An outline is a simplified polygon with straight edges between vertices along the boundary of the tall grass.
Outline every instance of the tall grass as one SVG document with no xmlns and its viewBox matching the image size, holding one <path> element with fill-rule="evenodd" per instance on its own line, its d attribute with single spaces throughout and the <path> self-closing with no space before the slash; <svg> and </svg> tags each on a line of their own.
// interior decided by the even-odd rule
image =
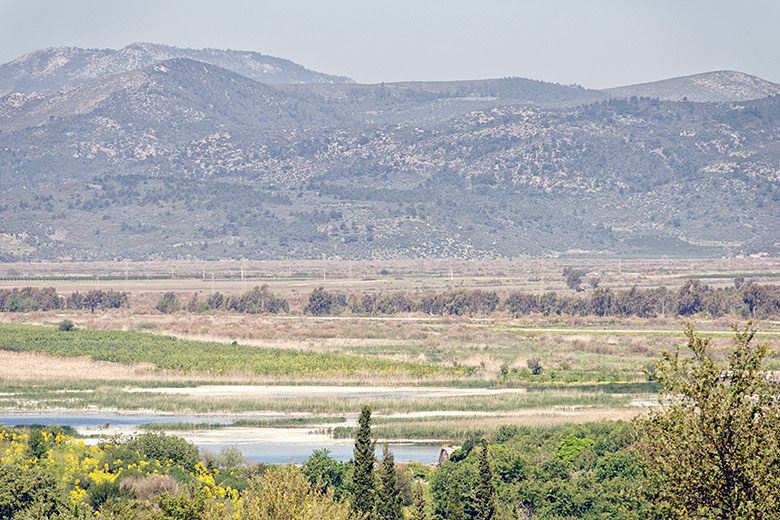
<svg viewBox="0 0 780 520">
<path fill-rule="evenodd" d="M 56 356 L 73 357 L 88 356 L 96 360 L 129 364 L 141 362 L 152 363 L 158 368 L 175 372 L 226 375 L 239 373 L 278 376 L 325 376 L 359 374 L 380 376 L 407 375 L 419 377 L 442 375 L 456 376 L 469 374 L 474 370 L 468 367 L 447 367 L 428 363 L 400 361 L 343 354 L 322 354 L 300 351 L 252 347 L 234 344 L 180 340 L 171 337 L 128 331 L 82 329 L 63 333 L 52 327 L 2 324 L 0 328 L 0 350 L 40 352 Z"/>
<path fill-rule="evenodd" d="M 247 414 L 272 411 L 277 412 L 309 412 L 317 414 L 336 414 L 353 413 L 365 403 L 378 412 L 389 413 L 396 412 L 400 413 L 438 411 L 484 411 L 495 412 L 533 408 L 568 407 L 624 407 L 630 403 L 632 396 L 627 394 L 611 394 L 565 390 L 551 390 L 544 392 L 517 392 L 480 396 L 466 396 L 431 398 L 408 398 L 394 397 L 372 398 L 354 397 L 344 398 L 329 396 L 325 397 L 265 398 L 256 399 L 241 397 L 237 398 L 197 397 L 182 395 L 158 394 L 151 392 L 126 392 L 123 388 L 111 387 L 97 387 L 92 391 L 81 391 L 63 394 L 53 390 L 43 390 L 39 388 L 29 388 L 9 396 L 0 397 L 0 406 L 6 408 L 35 410 L 54 409 L 84 410 L 88 409 L 141 411 L 150 410 L 167 413 L 212 414 L 238 413 Z"/>
</svg>

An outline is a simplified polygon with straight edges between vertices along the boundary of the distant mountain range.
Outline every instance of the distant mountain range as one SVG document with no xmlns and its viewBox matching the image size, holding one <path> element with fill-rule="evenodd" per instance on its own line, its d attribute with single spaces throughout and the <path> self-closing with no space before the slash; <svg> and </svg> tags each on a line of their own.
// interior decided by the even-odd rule
<svg viewBox="0 0 780 520">
<path fill-rule="evenodd" d="M 567 254 L 712 255 L 780 251 L 780 85 L 738 72 L 723 71 L 599 91 L 520 78 L 443 82 L 413 82 L 366 85 L 311 71 L 289 61 L 250 52 L 188 49 L 137 43 L 119 50 L 52 49 L 38 51 L 0 67 L 0 155 L 0 260 L 38 259 L 297 258 L 506 257 Z"/>
<path fill-rule="evenodd" d="M 0 66 L 0 95 L 17 92 L 29 94 L 35 92 L 44 94 L 70 88 L 85 82 L 147 67 L 159 62 L 177 58 L 185 58 L 218 66 L 262 83 L 353 83 L 352 79 L 314 72 L 288 60 L 246 51 L 207 49 L 185 49 L 159 44 L 136 42 L 118 50 L 108 49 L 85 49 L 73 47 L 57 47 L 33 52 Z"/>
<path fill-rule="evenodd" d="M 602 91 L 612 97 L 620 97 L 641 96 L 676 101 L 715 102 L 732 102 L 753 100 L 780 94 L 780 85 L 762 79 L 755 76 L 735 71 L 717 71 L 634 85 L 607 89 Z"/>
</svg>

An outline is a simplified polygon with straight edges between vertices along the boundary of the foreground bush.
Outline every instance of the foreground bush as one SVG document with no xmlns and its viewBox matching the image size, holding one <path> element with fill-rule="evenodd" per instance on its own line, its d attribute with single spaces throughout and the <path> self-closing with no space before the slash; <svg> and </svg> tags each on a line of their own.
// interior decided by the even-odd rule
<svg viewBox="0 0 780 520">
<path fill-rule="evenodd" d="M 309 482 L 299 469 L 292 467 L 272 467 L 267 471 L 262 479 L 254 484 L 243 496 L 238 518 L 242 520 L 339 520 L 352 518 L 348 504 L 334 499 L 333 491 L 330 487 L 324 493 L 313 491 Z"/>
<path fill-rule="evenodd" d="M 755 332 L 749 324 L 742 332 L 738 332 L 727 366 L 719 367 L 711 357 L 709 340 L 698 337 L 690 325 L 686 330 L 688 341 L 686 349 L 692 358 L 682 357 L 680 352 L 667 352 L 657 366 L 657 378 L 664 386 L 665 406 L 639 422 L 642 437 L 642 453 L 656 491 L 650 497 L 662 518 L 697 519 L 757 519 L 780 518 L 780 404 L 777 398 L 777 386 L 769 381 L 761 363 L 770 352 L 768 345 L 752 343 Z"/>
<path fill-rule="evenodd" d="M 150 459 L 169 462 L 174 465 L 177 465 L 189 471 L 193 471 L 200 460 L 198 449 L 193 445 L 179 437 L 166 435 L 163 431 L 159 433 L 148 433 L 140 435 L 127 443 L 127 449 L 136 451 L 142 456 Z"/>
</svg>

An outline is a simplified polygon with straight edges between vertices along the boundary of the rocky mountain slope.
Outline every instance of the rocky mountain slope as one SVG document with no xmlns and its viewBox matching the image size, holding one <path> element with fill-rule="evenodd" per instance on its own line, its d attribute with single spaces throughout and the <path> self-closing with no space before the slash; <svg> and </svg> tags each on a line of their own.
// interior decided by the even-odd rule
<svg viewBox="0 0 780 520">
<path fill-rule="evenodd" d="M 67 89 L 91 80 L 128 72 L 146 67 L 162 61 L 179 58 L 195 60 L 221 67 L 263 83 L 351 83 L 352 79 L 311 71 L 291 61 L 248 51 L 208 49 L 186 49 L 158 44 L 137 42 L 120 49 L 85 49 L 73 47 L 57 47 L 33 52 L 0 66 L 0 95 L 16 92 L 27 94 L 35 92 L 44 94 Z"/>
<path fill-rule="evenodd" d="M 729 103 L 692 102 L 693 88 L 686 102 L 633 97 L 611 100 L 602 92 L 515 78 L 482 81 L 372 85 L 266 85 L 220 67 L 184 58 L 175 58 L 45 95 L 10 94 L 0 99 L 0 187 L 6 196 L 0 202 L 0 259 L 225 258 L 383 258 L 453 256 L 472 258 L 570 254 L 715 255 L 780 251 L 780 96 Z"/>
<path fill-rule="evenodd" d="M 780 84 L 773 83 L 754 76 L 735 71 L 716 71 L 634 85 L 605 89 L 604 93 L 611 97 L 621 97 L 642 96 L 667 100 L 680 101 L 684 100 L 700 102 L 728 102 L 753 100 L 780 94 Z"/>
</svg>

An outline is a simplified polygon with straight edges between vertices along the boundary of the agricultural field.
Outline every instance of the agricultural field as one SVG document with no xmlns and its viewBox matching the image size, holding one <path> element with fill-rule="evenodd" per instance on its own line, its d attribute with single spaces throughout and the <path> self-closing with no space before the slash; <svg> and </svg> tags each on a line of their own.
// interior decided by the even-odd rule
<svg viewBox="0 0 780 520">
<path fill-rule="evenodd" d="M 409 291 L 422 292 L 456 288 L 506 291 L 517 290 L 537 292 L 566 290 L 565 276 L 561 275 L 565 268 L 583 269 L 600 277 L 601 286 L 615 289 L 659 287 L 677 288 L 690 278 L 698 278 L 716 287 L 731 286 L 736 278 L 752 279 L 762 283 L 780 284 L 780 262 L 773 257 L 712 259 L 573 258 L 555 259 L 472 260 L 440 259 L 382 261 L 300 260 L 277 261 L 224 260 L 209 262 L 135 262 L 3 263 L 0 267 L 0 289 L 25 286 L 54 287 L 61 293 L 84 292 L 94 289 L 126 291 L 131 295 L 131 306 L 136 310 L 153 308 L 153 301 L 166 291 L 234 294 L 246 291 L 257 285 L 268 284 L 272 291 L 290 299 L 292 308 L 302 308 L 304 300 L 314 288 L 323 287 L 329 290 L 368 293 L 382 291 Z"/>
<path fill-rule="evenodd" d="M 284 263 L 222 262 L 218 265 L 160 264 L 76 264 L 6 265 L 0 289 L 53 287 L 64 299 L 76 291 L 127 291 L 127 305 L 94 311 L 66 309 L 0 313 L 0 408 L 5 414 L 82 412 L 189 416 L 189 420 L 136 427 L 184 432 L 196 441 L 200 431 L 228 439 L 251 435 L 259 429 L 278 429 L 282 436 L 295 429 L 336 439 L 351 438 L 360 406 L 368 403 L 375 412 L 375 432 L 380 438 L 454 442 L 512 425 L 546 426 L 633 418 L 655 403 L 658 386 L 653 380 L 653 363 L 663 350 L 674 350 L 683 340 L 682 325 L 690 320 L 702 335 L 711 338 L 716 359 L 731 345 L 732 325 L 746 323 L 746 316 L 699 313 L 684 317 L 665 314 L 657 317 L 530 314 L 514 317 L 503 309 L 462 315 L 430 315 L 416 311 L 397 314 L 316 316 L 304 311 L 310 293 L 319 287 L 348 296 L 403 291 L 415 296 L 462 289 L 494 291 L 502 298 L 511 291 L 554 292 L 575 298 L 593 292 L 589 287 L 580 294 L 568 289 L 563 269 L 586 267 L 599 275 L 600 286 L 619 291 L 635 286 L 648 290 L 663 286 L 674 292 L 694 274 L 711 287 L 730 288 L 741 278 L 772 287 L 780 282 L 778 261 L 763 258 L 704 261 L 582 260 L 463 262 L 306 262 Z M 288 312 L 251 314 L 222 310 L 160 312 L 155 306 L 163 293 L 174 292 L 184 304 L 195 294 L 203 301 L 216 291 L 236 298 L 261 282 L 290 303 Z M 767 342 L 771 350 L 766 369 L 780 370 L 780 323 L 770 314 L 757 321 L 758 340 Z M 64 321 L 73 322 L 73 330 L 58 330 Z M 205 420 L 220 416 L 218 424 Z"/>
</svg>

